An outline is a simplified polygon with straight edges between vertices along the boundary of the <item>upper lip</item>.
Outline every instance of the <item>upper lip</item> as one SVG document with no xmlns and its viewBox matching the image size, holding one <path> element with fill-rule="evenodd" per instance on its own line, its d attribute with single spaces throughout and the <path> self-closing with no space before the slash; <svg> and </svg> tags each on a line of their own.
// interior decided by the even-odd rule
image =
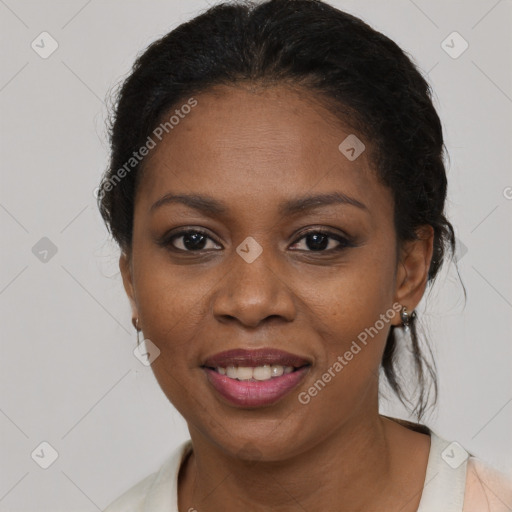
<svg viewBox="0 0 512 512">
<path fill-rule="evenodd" d="M 209 357 L 204 361 L 202 366 L 213 368 L 220 367 L 225 368 L 229 366 L 233 366 L 254 367 L 266 365 L 273 365 L 292 366 L 296 368 L 312 364 L 309 360 L 300 356 L 280 350 L 269 348 L 263 348 L 250 350 L 244 349 L 234 349 L 221 352 Z"/>
</svg>

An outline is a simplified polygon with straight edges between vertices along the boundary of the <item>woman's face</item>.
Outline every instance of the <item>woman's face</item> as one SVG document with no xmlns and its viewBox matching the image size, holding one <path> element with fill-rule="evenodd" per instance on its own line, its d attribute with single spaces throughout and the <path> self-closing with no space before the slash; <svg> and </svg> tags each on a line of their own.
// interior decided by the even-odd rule
<svg viewBox="0 0 512 512">
<path fill-rule="evenodd" d="M 120 261 L 124 284 L 145 337 L 161 350 L 152 367 L 161 388 L 187 421 L 192 435 L 201 436 L 234 456 L 253 446 L 259 459 L 280 460 L 308 450 L 343 426 L 374 420 L 378 412 L 378 371 L 390 325 L 400 324 L 397 301 L 413 310 L 423 293 L 430 256 L 429 244 L 411 246 L 410 259 L 398 264 L 391 192 L 377 181 L 367 157 L 371 141 L 364 140 L 367 149 L 354 159 L 360 148 L 349 138 L 340 151 L 339 146 L 352 133 L 324 109 L 282 85 L 259 92 L 225 87 L 194 96 L 198 104 L 152 149 L 136 196 L 132 251 L 128 258 L 123 255 Z M 309 363 L 294 380 L 285 375 L 279 378 L 295 387 L 280 395 L 268 391 L 268 381 L 261 381 L 263 401 L 254 398 L 253 383 L 235 381 L 235 386 L 221 384 L 228 378 L 203 367 L 207 359 L 221 351 L 269 348 L 289 352 Z M 170 196 L 195 196 L 189 205 Z M 313 196 L 324 196 L 317 201 L 299 202 Z M 217 382 L 227 395 L 210 383 Z"/>
</svg>

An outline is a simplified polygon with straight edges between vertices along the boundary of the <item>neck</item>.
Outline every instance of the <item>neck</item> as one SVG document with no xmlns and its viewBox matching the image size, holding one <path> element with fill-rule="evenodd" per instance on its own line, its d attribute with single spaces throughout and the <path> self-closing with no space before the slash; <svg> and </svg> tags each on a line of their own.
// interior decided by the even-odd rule
<svg viewBox="0 0 512 512">
<path fill-rule="evenodd" d="M 391 481 L 391 457 L 388 431 L 389 421 L 375 413 L 371 418 L 355 418 L 324 439 L 297 455 L 283 461 L 249 461 L 227 456 L 195 429 L 190 429 L 194 450 L 180 476 L 180 502 L 185 510 L 195 509 L 200 512 L 206 512 L 222 510 L 226 512 L 239 511 L 241 506 L 245 509 L 256 511 L 270 510 L 283 512 L 301 510 L 336 510 L 340 512 L 351 512 L 373 509 L 383 510 L 383 497 Z"/>
</svg>

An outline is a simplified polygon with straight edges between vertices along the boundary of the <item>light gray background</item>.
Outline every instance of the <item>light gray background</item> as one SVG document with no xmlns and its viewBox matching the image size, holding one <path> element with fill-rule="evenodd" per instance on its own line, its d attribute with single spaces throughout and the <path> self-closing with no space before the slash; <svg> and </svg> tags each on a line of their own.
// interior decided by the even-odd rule
<svg viewBox="0 0 512 512">
<path fill-rule="evenodd" d="M 1 452 L 0 511 L 98 511 L 140 479 L 157 469 L 169 452 L 188 435 L 184 421 L 164 397 L 150 370 L 134 358 L 135 334 L 117 266 L 118 252 L 108 239 L 92 195 L 108 159 L 104 125 L 107 113 L 104 102 L 110 88 L 128 72 L 135 56 L 151 42 L 211 4 L 203 0 L 147 1 L 56 1 L 0 0 L 1 65 L 0 84 L 2 170 L 0 197 L 0 220 L 3 240 L 0 271 L 1 337 L 1 381 L 0 426 Z M 447 268 L 423 307 L 439 370 L 441 395 L 437 413 L 426 421 L 431 428 L 512 476 L 512 432 L 511 320 L 512 316 L 511 241 L 512 226 L 511 123 L 512 102 L 511 71 L 511 1 L 333 0 L 332 4 L 362 17 L 410 53 L 432 83 L 450 154 L 448 212 L 459 237 L 459 269 L 469 295 L 466 306 L 454 266 Z M 455 30 L 469 43 L 469 48 L 455 60 L 446 53 L 440 43 Z M 44 60 L 30 46 L 42 31 L 48 31 L 60 47 Z M 45 471 L 30 456 L 44 440 L 58 452 L 58 459 Z M 56 254 L 36 257 L 32 248 L 45 236 L 58 248 Z M 400 407 L 383 401 L 382 411 L 389 414 L 404 414 Z"/>
</svg>

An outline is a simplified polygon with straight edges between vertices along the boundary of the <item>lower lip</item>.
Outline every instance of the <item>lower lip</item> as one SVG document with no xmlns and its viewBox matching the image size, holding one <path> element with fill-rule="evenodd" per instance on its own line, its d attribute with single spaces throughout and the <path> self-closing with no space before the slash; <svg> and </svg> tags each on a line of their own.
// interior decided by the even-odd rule
<svg viewBox="0 0 512 512">
<path fill-rule="evenodd" d="M 308 371 L 309 365 L 287 374 L 264 381 L 239 381 L 220 374 L 216 371 L 209 368 L 202 368 L 206 373 L 209 382 L 220 395 L 232 404 L 243 407 L 258 407 L 274 404 L 286 395 L 294 388 L 298 385 Z"/>
</svg>

